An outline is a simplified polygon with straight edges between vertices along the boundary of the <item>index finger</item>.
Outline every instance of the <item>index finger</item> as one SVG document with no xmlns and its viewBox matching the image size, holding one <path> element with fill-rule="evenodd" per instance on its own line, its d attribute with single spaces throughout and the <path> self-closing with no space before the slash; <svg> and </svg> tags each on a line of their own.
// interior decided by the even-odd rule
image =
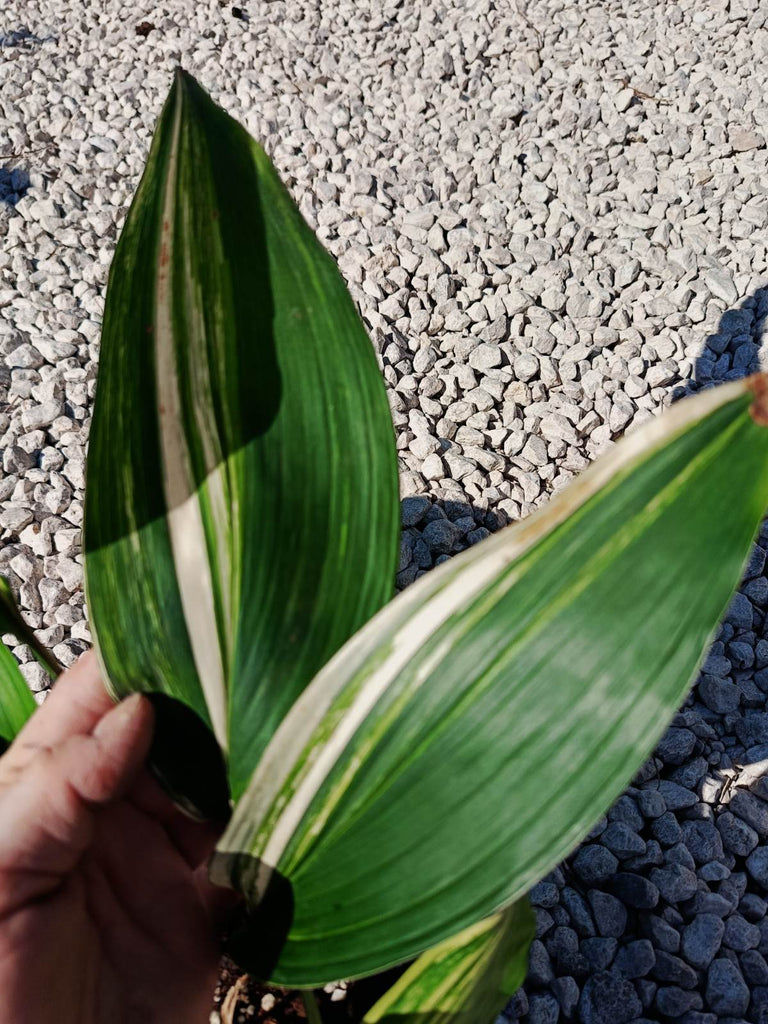
<svg viewBox="0 0 768 1024">
<path fill-rule="evenodd" d="M 89 651 L 61 676 L 54 685 L 50 696 L 28 721 L 13 742 L 3 758 L 8 767 L 18 768 L 26 764 L 36 751 L 42 747 L 54 748 L 71 736 L 79 734 L 89 734 L 103 716 L 114 704 L 101 681 L 98 663 L 94 652 Z"/>
</svg>

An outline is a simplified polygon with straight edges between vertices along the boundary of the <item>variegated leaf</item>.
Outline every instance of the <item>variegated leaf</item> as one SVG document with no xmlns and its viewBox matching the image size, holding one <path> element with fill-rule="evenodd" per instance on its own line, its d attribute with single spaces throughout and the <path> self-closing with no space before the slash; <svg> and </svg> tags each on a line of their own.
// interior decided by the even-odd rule
<svg viewBox="0 0 768 1024">
<path fill-rule="evenodd" d="M 14 738 L 37 707 L 30 690 L 14 656 L 8 648 L 0 640 L 0 754 Z M 0 626 L 0 632 L 4 631 Z"/>
<path fill-rule="evenodd" d="M 16 659 L 9 649 L 0 640 L 0 754 L 13 739 L 37 707 Z M 10 586 L 4 577 L 0 577 L 0 634 L 14 634 L 20 642 L 28 644 L 50 673 L 55 674 L 54 667 L 59 668 L 54 658 L 39 644 L 32 631 L 24 621 L 16 605 Z"/>
<path fill-rule="evenodd" d="M 472 926 L 421 955 L 364 1017 L 363 1024 L 493 1024 L 509 999 L 524 981 L 527 970 L 528 951 L 535 932 L 535 921 L 527 899 L 521 899 L 499 913 Z"/>
<path fill-rule="evenodd" d="M 36 637 L 33 630 L 26 624 L 19 610 L 8 582 L 4 577 L 0 577 L 0 634 L 10 633 L 15 635 L 20 643 L 27 644 L 35 657 L 53 679 L 64 670 L 50 650 L 43 646 Z"/>
<path fill-rule="evenodd" d="M 337 269 L 303 221 L 262 148 L 187 75 L 179 72 L 157 127 L 147 165 L 121 235 L 109 278 L 88 464 L 85 522 L 86 584 L 91 625 L 109 689 L 117 696 L 135 689 L 164 693 L 185 703 L 211 727 L 227 758 L 232 797 L 239 795 L 278 723 L 310 678 L 392 594 L 398 539 L 397 473 L 393 434 L 386 395 L 373 350 Z"/>
<path fill-rule="evenodd" d="M 737 583 L 768 500 L 768 418 L 764 376 L 722 386 L 680 403 L 621 442 L 531 518 L 491 537 L 422 578 L 369 622 L 328 664 L 300 697 L 274 736 L 219 845 L 211 875 L 247 893 L 254 908 L 249 942 L 239 935 L 240 954 L 251 950 L 251 969 L 283 985 L 306 985 L 378 971 L 416 955 L 515 900 L 573 848 L 626 785 L 653 748 L 684 695 Z"/>
</svg>

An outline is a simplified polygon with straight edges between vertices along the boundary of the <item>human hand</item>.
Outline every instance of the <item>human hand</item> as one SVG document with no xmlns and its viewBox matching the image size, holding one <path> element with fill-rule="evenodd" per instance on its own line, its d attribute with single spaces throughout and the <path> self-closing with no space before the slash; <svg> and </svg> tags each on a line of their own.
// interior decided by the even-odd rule
<svg viewBox="0 0 768 1024">
<path fill-rule="evenodd" d="M 135 694 L 115 707 L 100 682 L 96 658 L 87 654 L 57 682 L 52 693 L 0 760 L 0 1023 L 14 1024 L 205 1024 L 211 1009 L 219 956 L 213 921 L 217 893 L 199 869 L 216 839 L 211 829 L 183 816 L 142 768 L 152 735 L 153 711 L 147 699 Z"/>
</svg>

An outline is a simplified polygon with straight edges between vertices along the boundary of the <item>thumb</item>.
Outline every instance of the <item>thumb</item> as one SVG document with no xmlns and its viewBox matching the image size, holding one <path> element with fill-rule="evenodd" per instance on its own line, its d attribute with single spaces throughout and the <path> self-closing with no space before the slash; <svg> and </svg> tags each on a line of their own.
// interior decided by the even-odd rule
<svg viewBox="0 0 768 1024">
<path fill-rule="evenodd" d="M 151 703 L 141 694 L 133 694 L 106 713 L 98 722 L 90 735 L 72 736 L 55 752 L 60 758 L 59 768 L 82 801 L 93 804 L 105 804 L 123 794 L 136 777 L 149 750 L 154 719 Z"/>
<path fill-rule="evenodd" d="M 30 899 L 43 895 L 58 885 L 62 876 L 71 871 L 90 843 L 94 827 L 94 809 L 119 797 L 135 778 L 146 756 L 151 739 L 153 717 L 150 703 L 139 695 L 133 695 L 106 713 L 89 734 L 71 736 L 57 747 L 39 749 L 25 768 L 20 770 L 0 794 L 0 914 L 5 913 Z"/>
</svg>

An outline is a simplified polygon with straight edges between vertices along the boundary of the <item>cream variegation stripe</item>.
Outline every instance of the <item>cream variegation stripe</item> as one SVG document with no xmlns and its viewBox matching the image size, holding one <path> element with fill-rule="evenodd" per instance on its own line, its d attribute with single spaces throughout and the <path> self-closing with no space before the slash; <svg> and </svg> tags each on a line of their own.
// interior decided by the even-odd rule
<svg viewBox="0 0 768 1024">
<path fill-rule="evenodd" d="M 219 845 L 219 852 L 247 850 L 260 859 L 256 889 L 260 896 L 317 793 L 352 738 L 395 679 L 450 616 L 460 613 L 487 587 L 500 580 L 514 562 L 629 467 L 721 407 L 759 389 L 755 378 L 748 378 L 710 390 L 676 405 L 622 440 L 542 509 L 520 524 L 511 526 L 431 572 L 382 610 L 334 656 L 297 701 L 276 732 L 229 827 Z M 355 684 L 359 672 L 365 673 L 368 658 L 372 666 L 331 735 L 313 743 L 313 733 L 346 686 Z M 415 684 L 427 678 L 445 651 L 438 651 L 421 666 Z M 228 865 L 226 856 L 213 863 L 213 879 L 224 882 Z M 387 644 L 387 655 L 379 662 L 375 656 Z M 299 774 L 292 778 L 298 760 L 305 759 Z M 512 587 L 516 575 L 513 571 L 503 583 Z"/>
<path fill-rule="evenodd" d="M 526 900 L 509 905 L 503 912 L 479 921 L 431 948 L 418 957 L 365 1015 L 362 1024 L 395 1024 L 445 1024 L 470 1020 L 487 1021 L 495 1018 L 503 1005 L 525 976 L 528 949 L 535 933 L 534 918 Z"/>
<path fill-rule="evenodd" d="M 170 156 L 164 196 L 163 222 L 155 303 L 155 330 L 156 384 L 159 429 L 167 510 L 166 516 L 179 591 L 194 661 L 215 736 L 223 749 L 227 749 L 227 691 L 215 610 L 212 575 L 207 553 L 206 537 L 199 497 L 192 475 L 188 448 L 184 434 L 174 342 L 172 284 L 170 279 L 182 97 L 179 91 L 175 108 Z M 221 490 L 221 483 L 214 481 L 207 484 L 213 494 Z M 212 476 L 223 471 L 217 468 Z"/>
</svg>

